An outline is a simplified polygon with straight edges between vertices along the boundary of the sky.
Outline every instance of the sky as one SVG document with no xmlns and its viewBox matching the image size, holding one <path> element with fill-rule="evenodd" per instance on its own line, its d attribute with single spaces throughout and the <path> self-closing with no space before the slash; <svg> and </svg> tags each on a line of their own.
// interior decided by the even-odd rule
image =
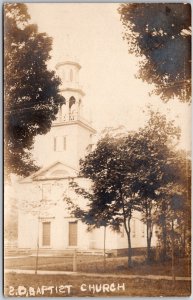
<svg viewBox="0 0 193 300">
<path fill-rule="evenodd" d="M 129 130 L 135 130 L 144 124 L 147 119 L 147 106 L 151 105 L 152 109 L 158 110 L 168 115 L 168 119 L 175 119 L 175 124 L 181 128 L 182 132 L 180 147 L 190 150 L 191 146 L 191 108 L 186 104 L 181 103 L 177 100 L 171 100 L 166 104 L 157 96 L 150 96 L 149 93 L 153 90 L 153 86 L 146 83 L 134 76 L 137 74 L 139 60 L 133 55 L 129 55 L 127 42 L 123 38 L 123 27 L 117 9 L 120 4 L 106 3 L 89 3 L 85 4 L 81 3 L 27 3 L 28 9 L 31 16 L 31 22 L 38 25 L 39 32 L 46 32 L 49 36 L 53 38 L 53 49 L 51 53 L 52 58 L 49 64 L 49 68 L 54 69 L 57 63 L 63 61 L 68 57 L 72 58 L 81 64 L 82 68 L 80 71 L 80 82 L 86 95 L 83 102 L 90 112 L 92 117 L 93 125 L 98 132 L 102 130 L 106 127 L 115 127 L 122 125 Z"/>
</svg>

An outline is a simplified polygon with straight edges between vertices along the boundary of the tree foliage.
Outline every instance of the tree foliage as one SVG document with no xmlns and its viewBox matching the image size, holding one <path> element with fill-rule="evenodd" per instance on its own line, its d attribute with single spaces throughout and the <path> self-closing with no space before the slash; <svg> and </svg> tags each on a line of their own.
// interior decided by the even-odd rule
<svg viewBox="0 0 193 300">
<path fill-rule="evenodd" d="M 88 225 L 93 228 L 104 226 L 110 226 L 113 230 L 120 231 L 121 226 L 124 226 L 128 240 L 128 265 L 131 266 L 131 232 L 130 223 L 132 216 L 132 212 L 139 209 L 139 200 L 137 194 L 134 193 L 132 187 L 134 183 L 135 176 L 133 174 L 133 170 L 134 158 L 132 146 L 133 142 L 133 132 L 124 137 L 114 137 L 109 134 L 107 134 L 98 142 L 94 151 L 87 155 L 85 159 L 81 161 L 80 168 L 80 175 L 91 180 L 92 182 L 92 187 L 90 193 L 85 194 L 85 190 L 80 188 L 75 182 L 71 183 L 76 192 L 88 199 L 88 204 L 86 210 L 82 210 L 77 206 L 73 208 L 73 213 L 75 217 L 79 218 Z"/>
<path fill-rule="evenodd" d="M 159 189 L 159 200 L 156 204 L 155 208 L 154 219 L 158 229 L 158 242 L 160 245 L 160 258 L 164 261 L 171 257 L 171 248 L 173 243 L 174 250 L 177 256 L 185 256 L 190 255 L 191 225 L 191 162 L 188 155 L 185 151 L 178 151 L 176 154 L 176 158 L 175 163 L 180 171 L 178 171 L 178 180 L 175 180 L 175 182 L 167 184 Z M 172 228 L 172 223 L 175 225 Z"/>
<path fill-rule="evenodd" d="M 141 200 L 141 208 L 143 219 L 143 221 L 146 225 L 147 253 L 147 261 L 151 262 L 151 243 L 154 223 L 154 213 L 156 204 L 161 201 L 159 193 L 159 190 L 169 184 L 171 185 L 179 181 L 181 171 L 178 164 L 175 146 L 180 135 L 179 128 L 175 128 L 173 121 L 167 121 L 166 117 L 158 112 L 150 111 L 150 117 L 146 125 L 137 132 L 136 133 L 136 143 L 132 146 L 135 150 L 135 155 L 136 175 L 134 187 L 134 191 L 138 193 L 138 195 Z"/>
<path fill-rule="evenodd" d="M 159 95 L 165 102 L 172 98 L 177 97 L 183 102 L 191 102 L 191 9 L 190 4 L 176 3 L 138 3 L 132 4 L 121 4 L 119 8 L 120 17 L 125 29 L 124 36 L 128 43 L 130 53 L 142 58 L 139 67 L 138 77 L 147 82 L 156 84 L 154 92 Z"/>
<path fill-rule="evenodd" d="M 128 241 L 128 265 L 131 266 L 131 232 L 130 223 L 134 209 L 142 212 L 142 221 L 146 224 L 147 250 L 147 258 L 149 262 L 151 258 L 151 246 L 152 232 L 154 223 L 154 211 L 156 202 L 160 200 L 159 193 L 160 188 L 178 181 L 180 171 L 176 159 L 176 153 L 173 148 L 180 134 L 179 129 L 175 127 L 172 121 L 168 122 L 165 116 L 157 112 L 150 111 L 150 118 L 146 125 L 135 132 L 130 132 L 124 135 L 119 135 L 107 134 L 96 144 L 96 149 L 86 156 L 81 162 L 80 175 L 91 180 L 92 184 L 91 193 L 86 192 L 75 183 L 72 184 L 76 192 L 88 199 L 88 205 L 86 210 L 82 210 L 77 205 L 72 212 L 85 223 L 94 227 L 104 226 L 108 225 L 118 231 L 123 224 L 127 235 Z"/>
<path fill-rule="evenodd" d="M 52 122 L 57 114 L 59 105 L 63 100 L 59 93 L 59 87 L 60 81 L 53 71 L 47 70 L 47 61 L 51 58 L 50 53 L 52 45 L 52 39 L 45 33 L 39 33 L 36 25 L 29 23 L 30 17 L 28 13 L 26 5 L 21 3 L 4 4 L 4 97 L 5 133 L 5 164 L 7 174 L 14 173 L 25 176 L 38 169 L 31 157 L 30 150 L 32 149 L 34 138 L 37 134 L 45 134 L 50 130 Z"/>
</svg>

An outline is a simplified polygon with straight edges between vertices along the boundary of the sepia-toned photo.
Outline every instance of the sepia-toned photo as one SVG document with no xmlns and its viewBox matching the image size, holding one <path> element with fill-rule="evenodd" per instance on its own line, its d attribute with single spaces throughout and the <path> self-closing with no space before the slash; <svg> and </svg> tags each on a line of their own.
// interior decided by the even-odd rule
<svg viewBox="0 0 193 300">
<path fill-rule="evenodd" d="M 191 5 L 181 3 L 8 3 L 3 6 L 4 22 L 4 296 L 9 297 L 72 297 L 187 296 L 191 296 Z"/>
</svg>

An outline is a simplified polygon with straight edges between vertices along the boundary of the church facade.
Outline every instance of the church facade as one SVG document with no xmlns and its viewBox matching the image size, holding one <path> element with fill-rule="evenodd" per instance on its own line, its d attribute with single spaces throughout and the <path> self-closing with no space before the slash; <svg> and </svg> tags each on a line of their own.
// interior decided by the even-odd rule
<svg viewBox="0 0 193 300">
<path fill-rule="evenodd" d="M 84 93 L 79 84 L 79 73 L 81 66 L 77 63 L 68 59 L 66 61 L 59 63 L 56 67 L 58 74 L 62 80 L 61 89 L 61 93 L 65 99 L 65 103 L 60 107 L 56 121 L 53 122 L 50 132 L 44 136 L 38 136 L 35 145 L 34 156 L 38 163 L 43 167 L 37 172 L 17 183 L 15 189 L 16 195 L 19 200 L 18 231 L 18 248 L 34 250 L 38 247 L 47 253 L 52 251 L 77 249 L 78 251 L 89 252 L 93 252 L 102 251 L 104 246 L 104 234 L 106 237 L 106 251 L 118 252 L 127 249 L 128 245 L 126 233 L 125 234 L 123 227 L 120 233 L 113 232 L 110 228 L 101 227 L 92 231 L 87 231 L 87 225 L 76 219 L 70 213 L 66 200 L 67 197 L 72 198 L 74 202 L 78 204 L 82 207 L 86 207 L 86 201 L 71 190 L 69 186 L 69 181 L 73 178 L 82 186 L 89 189 L 90 183 L 88 180 L 78 177 L 79 165 L 79 160 L 85 156 L 85 154 L 92 150 L 93 142 L 93 138 L 96 132 L 91 123 L 86 118 L 84 114 Z M 131 240 L 133 248 L 142 248 L 146 247 L 146 233 L 145 226 L 140 220 L 140 215 L 137 211 L 131 222 Z M 155 244 L 155 233 L 151 244 Z"/>
</svg>

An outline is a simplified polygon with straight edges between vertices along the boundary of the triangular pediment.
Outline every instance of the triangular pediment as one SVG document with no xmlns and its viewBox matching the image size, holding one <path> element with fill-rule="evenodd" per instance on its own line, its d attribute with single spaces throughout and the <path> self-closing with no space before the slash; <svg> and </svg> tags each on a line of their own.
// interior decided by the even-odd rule
<svg viewBox="0 0 193 300">
<path fill-rule="evenodd" d="M 27 179 L 31 179 L 32 181 L 37 180 L 56 179 L 67 178 L 71 177 L 75 177 L 78 175 L 78 171 L 75 169 L 69 166 L 64 163 L 60 162 L 56 162 L 51 165 L 45 168 L 43 168 L 38 171 L 29 177 L 24 180 L 25 182 Z"/>
</svg>

